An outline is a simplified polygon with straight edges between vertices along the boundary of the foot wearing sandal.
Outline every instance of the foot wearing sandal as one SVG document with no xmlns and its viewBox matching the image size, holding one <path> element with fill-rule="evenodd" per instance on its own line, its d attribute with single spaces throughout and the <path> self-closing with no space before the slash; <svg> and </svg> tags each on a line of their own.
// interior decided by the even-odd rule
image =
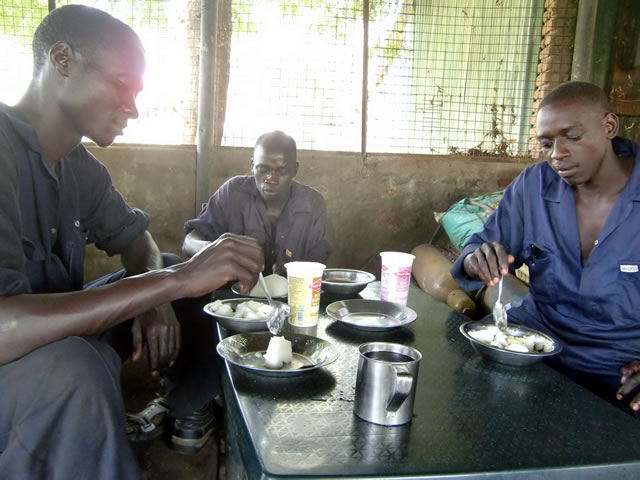
<svg viewBox="0 0 640 480">
<path fill-rule="evenodd" d="M 213 400 L 187 416 L 175 419 L 170 444 L 170 448 L 176 452 L 188 455 L 192 455 L 198 453 L 210 438 L 216 426 L 216 402 Z"/>
<path fill-rule="evenodd" d="M 150 401 L 142 411 L 136 414 L 126 414 L 126 421 L 127 435 L 130 442 L 134 443 L 147 442 L 159 437 L 164 432 L 164 424 L 170 415 L 169 405 L 164 397 L 160 396 Z"/>
</svg>

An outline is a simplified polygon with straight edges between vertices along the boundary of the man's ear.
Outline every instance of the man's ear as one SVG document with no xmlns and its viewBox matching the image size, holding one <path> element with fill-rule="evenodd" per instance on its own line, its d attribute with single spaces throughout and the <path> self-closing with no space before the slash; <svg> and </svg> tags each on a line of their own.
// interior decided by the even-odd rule
<svg viewBox="0 0 640 480">
<path fill-rule="evenodd" d="M 254 167 L 254 162 L 252 157 L 250 160 L 250 168 L 252 172 Z"/>
<path fill-rule="evenodd" d="M 619 126 L 619 119 L 615 113 L 609 113 L 605 116 L 604 120 L 606 135 L 608 139 L 612 139 L 616 137 L 618 132 Z"/>
<path fill-rule="evenodd" d="M 71 47 L 68 43 L 61 41 L 57 41 L 51 48 L 49 52 L 49 59 L 56 70 L 63 76 L 68 76 L 71 67 L 73 52 Z"/>
<path fill-rule="evenodd" d="M 296 161 L 294 168 L 293 177 L 295 177 L 297 175 L 298 171 L 299 163 Z"/>
</svg>

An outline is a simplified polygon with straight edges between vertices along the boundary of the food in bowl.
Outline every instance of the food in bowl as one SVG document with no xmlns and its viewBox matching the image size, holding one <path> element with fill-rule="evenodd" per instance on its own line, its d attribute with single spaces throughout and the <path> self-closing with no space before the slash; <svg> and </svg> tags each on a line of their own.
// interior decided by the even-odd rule
<svg viewBox="0 0 640 480">
<path fill-rule="evenodd" d="M 541 335 L 532 332 L 519 335 L 515 335 L 513 329 L 507 328 L 506 334 L 494 325 L 487 325 L 486 327 L 467 331 L 468 335 L 479 342 L 491 346 L 510 351 L 522 353 L 547 353 L 554 350 L 554 344 L 548 339 Z"/>
<path fill-rule="evenodd" d="M 250 300 L 238 303 L 234 310 L 231 305 L 220 300 L 216 300 L 210 304 L 209 309 L 212 313 L 223 316 L 246 319 L 254 319 L 256 320 L 266 318 L 272 308 L 270 305 L 260 302 L 254 300 Z"/>
<path fill-rule="evenodd" d="M 266 368 L 275 369 L 280 369 L 284 366 L 282 365 L 291 363 L 292 359 L 292 346 L 290 341 L 281 336 L 273 336 L 270 340 L 265 354 L 263 356 Z"/>
<path fill-rule="evenodd" d="M 277 274 L 273 274 L 265 277 L 264 278 L 265 283 L 271 297 L 286 297 L 288 294 L 288 279 Z M 254 297 L 267 297 L 260 283 L 257 283 L 249 293 L 249 296 Z"/>
<path fill-rule="evenodd" d="M 363 290 L 367 285 L 375 280 L 375 275 L 365 271 L 350 269 L 336 268 L 324 269 L 322 281 L 322 289 L 325 293 L 340 295 L 353 295 Z"/>
</svg>

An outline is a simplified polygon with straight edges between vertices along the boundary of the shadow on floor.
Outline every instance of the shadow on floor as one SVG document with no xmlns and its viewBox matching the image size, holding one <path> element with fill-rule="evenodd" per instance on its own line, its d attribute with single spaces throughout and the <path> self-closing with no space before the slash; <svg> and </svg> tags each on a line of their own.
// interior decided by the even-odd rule
<svg viewBox="0 0 640 480">
<path fill-rule="evenodd" d="M 224 473 L 224 463 L 219 461 L 222 457 L 220 453 L 220 439 L 222 435 L 222 419 L 218 419 L 220 426 L 209 441 L 197 455 L 183 455 L 175 452 L 169 448 L 166 437 L 142 444 L 137 444 L 133 446 L 138 459 L 146 474 L 147 480 L 223 480 L 227 477 Z M 159 381 L 148 373 L 145 358 L 135 362 L 126 362 L 122 369 L 121 382 L 126 412 L 137 412 L 144 408 L 149 401 L 155 397 L 156 393 L 161 391 Z M 171 434 L 168 428 L 166 433 Z"/>
</svg>

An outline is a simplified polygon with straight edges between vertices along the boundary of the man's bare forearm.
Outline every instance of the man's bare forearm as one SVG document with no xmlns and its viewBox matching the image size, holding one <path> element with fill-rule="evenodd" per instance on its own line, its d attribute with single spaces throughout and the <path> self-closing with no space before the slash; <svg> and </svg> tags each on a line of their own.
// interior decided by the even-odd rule
<svg viewBox="0 0 640 480">
<path fill-rule="evenodd" d="M 200 232 L 194 230 L 185 236 L 182 249 L 184 254 L 189 258 L 190 258 L 211 243 L 207 240 L 205 238 Z"/>
<path fill-rule="evenodd" d="M 131 276 L 151 271 L 157 269 L 162 268 L 162 257 L 159 249 L 148 230 L 139 235 L 121 254 L 121 261 L 123 266 Z"/>
<path fill-rule="evenodd" d="M 181 287 L 181 283 L 177 278 L 178 266 L 124 279 L 115 283 L 94 289 L 76 292 L 49 294 L 27 294 L 10 297 L 0 297 L 0 365 L 18 358 L 43 345 L 74 335 L 90 335 L 101 332 L 128 319 L 145 312 L 158 305 L 184 296 Z"/>
</svg>

